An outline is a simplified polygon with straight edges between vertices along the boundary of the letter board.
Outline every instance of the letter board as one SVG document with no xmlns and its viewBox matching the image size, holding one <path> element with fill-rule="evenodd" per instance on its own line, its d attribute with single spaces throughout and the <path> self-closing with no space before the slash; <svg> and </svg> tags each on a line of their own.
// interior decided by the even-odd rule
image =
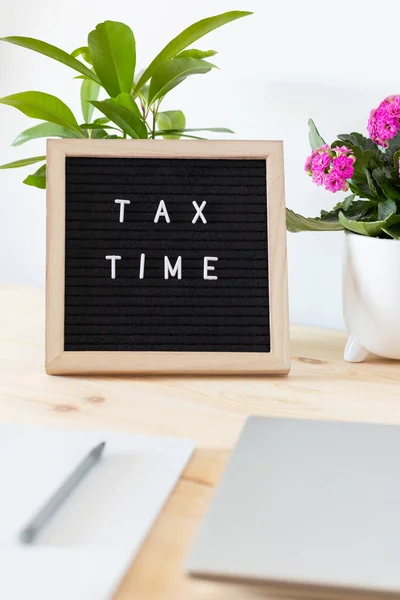
<svg viewBox="0 0 400 600">
<path fill-rule="evenodd" d="M 285 216 L 283 185 L 282 143 L 276 142 L 89 140 L 48 140 L 47 297 L 46 322 L 46 369 L 48 373 L 144 373 L 148 372 L 235 373 L 288 372 L 288 349 Z"/>
</svg>

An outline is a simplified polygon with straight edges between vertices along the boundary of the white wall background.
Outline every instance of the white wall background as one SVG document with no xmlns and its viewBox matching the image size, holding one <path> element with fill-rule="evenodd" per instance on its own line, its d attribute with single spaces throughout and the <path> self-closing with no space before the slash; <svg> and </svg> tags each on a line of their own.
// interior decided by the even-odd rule
<svg viewBox="0 0 400 600">
<path fill-rule="evenodd" d="M 0 8 L 0 36 L 24 35 L 46 40 L 68 51 L 85 44 L 87 34 L 97 23 L 107 19 L 124 21 L 131 26 L 136 36 L 139 68 L 146 65 L 172 37 L 196 20 L 232 9 L 253 10 L 255 15 L 228 25 L 210 34 L 194 46 L 219 51 L 215 61 L 221 68 L 206 75 L 190 78 L 172 92 L 165 102 L 163 109 L 182 108 L 186 114 L 188 126 L 227 126 L 235 130 L 237 139 L 284 139 L 285 147 L 287 205 L 302 214 L 316 215 L 321 208 L 331 208 L 344 194 L 331 194 L 313 186 L 303 172 L 303 162 L 308 151 L 307 120 L 312 115 L 326 141 L 332 140 L 336 134 L 356 130 L 364 132 L 369 112 L 386 95 L 400 91 L 398 57 L 398 27 L 400 8 L 399 0 L 387 0 L 381 6 L 374 0 L 336 0 L 328 4 L 317 0 L 204 0 L 200 3 L 180 0 L 114 0 L 34 0 L 2 0 Z M 293 322 L 338 328 L 343 328 L 341 305 L 341 233 L 288 234 L 290 311 Z M 33 168 L 0 171 L 0 283 L 44 284 L 45 274 L 45 193 L 24 185 L 20 182 Z M 79 115 L 79 81 L 73 80 L 74 72 L 59 63 L 17 47 L 0 43 L 0 96 L 27 90 L 40 90 L 59 96 Z M 18 133 L 34 123 L 13 108 L 0 106 L 0 163 L 44 153 L 44 141 L 31 142 L 19 148 L 8 147 Z"/>
</svg>

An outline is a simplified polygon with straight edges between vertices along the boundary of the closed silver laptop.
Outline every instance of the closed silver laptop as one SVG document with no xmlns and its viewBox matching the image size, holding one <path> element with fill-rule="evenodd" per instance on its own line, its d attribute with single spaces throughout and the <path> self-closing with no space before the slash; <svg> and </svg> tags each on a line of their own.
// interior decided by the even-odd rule
<svg viewBox="0 0 400 600">
<path fill-rule="evenodd" d="M 187 564 L 187 571 L 194 576 L 268 583 L 276 588 L 295 587 L 313 590 L 371 591 L 380 594 L 400 594 L 400 427 L 389 425 L 283 419 L 252 417 L 247 422 L 202 525 Z"/>
</svg>

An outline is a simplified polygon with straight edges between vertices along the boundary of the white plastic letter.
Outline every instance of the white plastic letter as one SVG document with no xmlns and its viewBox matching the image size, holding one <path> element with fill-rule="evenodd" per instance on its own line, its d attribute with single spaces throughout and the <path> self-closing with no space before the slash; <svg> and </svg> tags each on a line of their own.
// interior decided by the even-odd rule
<svg viewBox="0 0 400 600">
<path fill-rule="evenodd" d="M 166 205 L 164 201 L 165 200 L 161 200 L 158 207 L 154 220 L 154 223 L 158 223 L 160 216 L 164 217 L 166 222 L 170 224 L 170 219 Z"/>
<path fill-rule="evenodd" d="M 116 279 L 116 260 L 120 260 L 122 256 L 118 255 L 106 255 L 105 258 L 106 260 L 110 260 L 111 262 L 111 279 Z"/>
<path fill-rule="evenodd" d="M 197 201 L 193 201 L 192 203 L 196 211 L 196 213 L 192 221 L 192 224 L 196 223 L 199 217 L 200 217 L 203 223 L 206 225 L 207 221 L 202 212 L 204 208 L 206 205 L 206 201 L 203 201 L 199 208 Z"/>
<path fill-rule="evenodd" d="M 129 205 L 131 203 L 130 200 L 122 199 L 115 199 L 115 203 L 120 205 L 119 222 L 122 223 L 124 222 L 124 217 L 125 205 Z"/>
<path fill-rule="evenodd" d="M 168 256 L 164 256 L 164 279 L 169 279 L 169 274 L 173 278 L 177 273 L 177 277 L 180 281 L 182 278 L 182 257 L 180 256 L 179 255 L 173 268 L 169 260 Z"/>
<path fill-rule="evenodd" d="M 145 260 L 146 255 L 143 253 L 142 252 L 140 259 L 140 267 L 139 278 L 142 279 L 144 278 Z"/>
<path fill-rule="evenodd" d="M 210 260 L 211 261 L 218 261 L 218 257 L 212 257 L 206 256 L 204 257 L 203 270 L 203 279 L 206 280 L 217 280 L 218 278 L 217 276 L 213 275 L 208 275 L 209 271 L 214 271 L 215 267 L 208 264 Z"/>
</svg>

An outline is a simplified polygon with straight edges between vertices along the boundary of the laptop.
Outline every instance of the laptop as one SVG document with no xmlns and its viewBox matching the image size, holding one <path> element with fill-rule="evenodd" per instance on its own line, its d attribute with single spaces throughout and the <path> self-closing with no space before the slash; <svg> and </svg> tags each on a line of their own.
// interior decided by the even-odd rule
<svg viewBox="0 0 400 600">
<path fill-rule="evenodd" d="M 190 576 L 268 585 L 275 591 L 321 596 L 334 593 L 341 598 L 363 592 L 379 595 L 400 594 L 400 427 L 392 425 L 251 417 L 246 424 L 203 523 L 187 563 L 187 570 Z"/>
</svg>

